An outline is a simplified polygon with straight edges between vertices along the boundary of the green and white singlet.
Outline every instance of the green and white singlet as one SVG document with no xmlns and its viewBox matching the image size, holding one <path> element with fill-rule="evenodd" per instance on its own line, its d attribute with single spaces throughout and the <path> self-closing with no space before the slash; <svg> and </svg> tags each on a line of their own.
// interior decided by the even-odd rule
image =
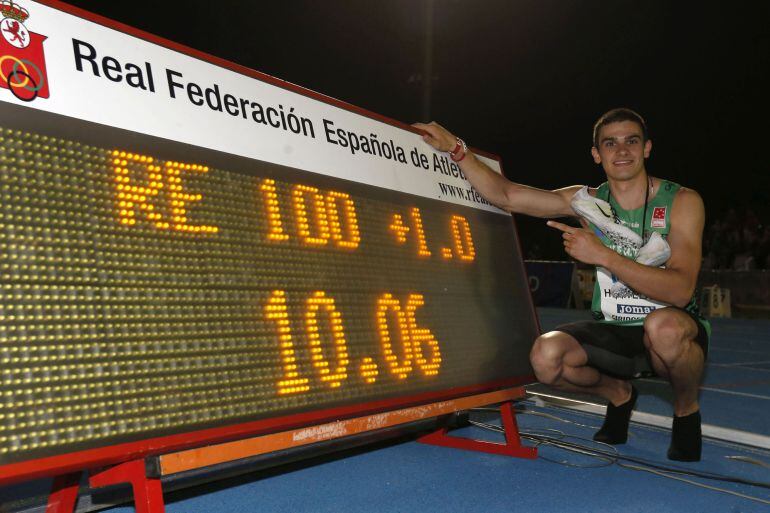
<svg viewBox="0 0 770 513">
<path fill-rule="evenodd" d="M 672 305 L 651 299 L 638 293 L 618 280 L 613 274 L 603 267 L 596 266 L 596 282 L 592 302 L 593 319 L 614 324 L 640 325 L 651 311 Z M 661 180 L 657 193 L 649 200 L 646 210 L 646 219 L 643 223 L 644 205 L 634 210 L 624 210 L 611 196 L 608 183 L 603 183 L 597 190 L 596 197 L 609 202 L 619 223 L 642 235 L 643 245 L 653 232 L 658 232 L 665 240 L 670 232 L 672 203 L 681 186 L 671 181 Z M 604 245 L 620 254 L 634 260 L 641 246 L 631 241 L 617 240 L 613 241 L 606 237 L 592 222 L 588 224 L 599 237 Z M 685 309 L 699 318 L 695 293 Z M 708 333 L 711 327 L 707 321 L 701 320 Z"/>
</svg>

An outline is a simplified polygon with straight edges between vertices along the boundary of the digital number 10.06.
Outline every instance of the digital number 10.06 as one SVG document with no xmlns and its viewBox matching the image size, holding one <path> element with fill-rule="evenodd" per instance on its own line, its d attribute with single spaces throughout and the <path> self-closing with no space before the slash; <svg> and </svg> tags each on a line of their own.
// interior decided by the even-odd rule
<svg viewBox="0 0 770 513">
<path fill-rule="evenodd" d="M 425 376 L 438 375 L 441 364 L 441 355 L 439 343 L 429 329 L 417 325 L 416 310 L 425 304 L 422 294 L 409 294 L 403 302 L 388 292 L 377 298 L 374 315 L 381 353 L 388 373 L 398 380 L 407 379 L 416 369 Z M 311 364 L 321 383 L 331 388 L 339 388 L 348 378 L 351 361 L 347 346 L 342 314 L 337 308 L 334 299 L 323 291 L 315 291 L 305 299 L 303 324 L 308 342 Z M 303 374 L 299 367 L 294 341 L 294 336 L 288 312 L 286 291 L 274 289 L 264 307 L 264 312 L 267 319 L 274 322 L 277 329 L 283 374 L 277 385 L 278 394 L 289 394 L 309 391 L 311 387 L 310 378 Z M 367 356 L 361 359 L 358 368 L 361 379 L 368 384 L 376 383 L 379 373 L 379 367 L 373 356 Z M 332 349 L 330 358 L 324 355 L 319 324 L 319 316 L 326 317 Z"/>
</svg>

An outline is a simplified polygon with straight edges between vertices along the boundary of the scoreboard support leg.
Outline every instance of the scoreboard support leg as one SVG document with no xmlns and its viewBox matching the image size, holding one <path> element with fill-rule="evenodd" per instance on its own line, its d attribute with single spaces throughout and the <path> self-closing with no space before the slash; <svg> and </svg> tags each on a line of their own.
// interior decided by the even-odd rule
<svg viewBox="0 0 770 513">
<path fill-rule="evenodd" d="M 97 488 L 124 483 L 130 484 L 132 488 L 136 513 L 165 513 L 165 507 L 163 499 L 161 479 L 147 476 L 145 460 L 139 459 L 126 462 L 111 467 L 91 470 L 89 483 L 92 488 Z M 52 490 L 45 513 L 74 513 L 79 487 L 81 472 L 56 477 Z"/>
<path fill-rule="evenodd" d="M 532 459 L 537 458 L 537 448 L 527 447 L 522 445 L 511 400 L 501 404 L 500 410 L 506 443 L 498 443 L 457 437 L 448 435 L 449 428 L 445 427 L 422 437 L 416 440 L 422 443 L 445 447 L 482 452 L 513 457 Z"/>
<path fill-rule="evenodd" d="M 92 472 L 89 480 L 91 487 L 97 488 L 114 484 L 125 483 L 131 484 L 133 492 L 136 513 L 164 513 L 165 509 L 162 492 L 161 480 L 156 477 L 148 477 L 144 458 L 130 461 L 96 472 Z"/>
<path fill-rule="evenodd" d="M 46 513 L 72 513 L 75 509 L 79 488 L 80 480 L 83 473 L 79 471 L 73 473 L 61 475 L 54 478 L 46 509 Z"/>
</svg>

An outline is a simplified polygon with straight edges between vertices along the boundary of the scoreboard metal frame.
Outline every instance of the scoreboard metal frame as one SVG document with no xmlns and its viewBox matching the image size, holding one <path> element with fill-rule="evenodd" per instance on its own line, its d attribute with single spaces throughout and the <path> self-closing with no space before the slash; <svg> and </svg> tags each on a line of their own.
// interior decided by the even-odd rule
<svg viewBox="0 0 770 513">
<path fill-rule="evenodd" d="M 205 445 L 283 431 L 345 419 L 369 415 L 508 388 L 534 381 L 532 372 L 514 374 L 501 379 L 417 393 L 413 393 L 364 402 L 317 409 L 309 408 L 305 411 L 247 422 L 220 425 L 163 436 L 158 436 L 100 447 L 81 449 L 71 452 L 0 465 L 0 484 L 8 484 L 42 477 L 59 475 L 90 468 L 105 466 Z M 160 46 L 327 104 L 410 132 L 417 133 L 411 126 L 228 61 L 153 35 L 123 24 L 57 1 L 45 0 L 38 3 L 113 29 Z M 28 112 L 24 105 L 3 105 L 4 112 L 17 120 L 14 129 L 33 129 L 24 125 Z M 540 332 L 531 298 L 525 308 L 529 311 L 529 325 L 520 328 L 529 333 Z M 527 283 L 523 261 L 519 258 L 517 273 Z M 511 228 L 518 246 L 518 238 L 515 222 L 511 217 Z M 500 158 L 474 149 L 478 153 L 499 162 Z M 67 121 L 62 119 L 62 130 L 66 130 Z M 521 255 L 520 244 L 514 251 Z"/>
</svg>

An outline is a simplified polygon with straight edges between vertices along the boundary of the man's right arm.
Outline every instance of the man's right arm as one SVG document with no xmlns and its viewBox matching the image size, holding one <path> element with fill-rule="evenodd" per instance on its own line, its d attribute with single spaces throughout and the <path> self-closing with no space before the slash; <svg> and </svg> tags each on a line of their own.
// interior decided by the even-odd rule
<svg viewBox="0 0 770 513">
<path fill-rule="evenodd" d="M 582 186 L 573 186 L 551 191 L 536 188 L 512 182 L 490 168 L 469 150 L 465 157 L 458 164 L 470 183 L 482 196 L 495 205 L 509 212 L 544 218 L 566 217 L 576 215 L 570 205 L 571 198 Z M 429 124 L 415 123 L 414 127 L 424 132 L 423 139 L 437 150 L 447 152 L 453 150 L 456 144 L 456 137 L 433 121 Z"/>
</svg>

